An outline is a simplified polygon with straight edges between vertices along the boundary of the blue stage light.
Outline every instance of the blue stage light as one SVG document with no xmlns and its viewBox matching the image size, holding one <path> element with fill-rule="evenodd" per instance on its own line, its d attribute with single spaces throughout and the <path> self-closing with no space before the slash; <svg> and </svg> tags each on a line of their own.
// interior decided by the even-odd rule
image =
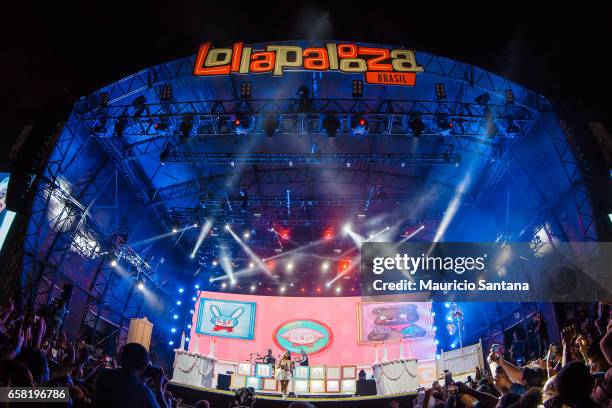
<svg viewBox="0 0 612 408">
<path fill-rule="evenodd" d="M 173 317 L 173 319 L 178 319 L 178 315 L 176 314 L 174 314 Z"/>
<path fill-rule="evenodd" d="M 435 345 L 438 345 L 439 343 L 438 339 L 435 339 L 434 342 Z"/>
<path fill-rule="evenodd" d="M 193 325 L 189 324 L 187 325 L 188 329 L 191 329 L 193 327 L 191 326 Z"/>
<path fill-rule="evenodd" d="M 446 303 L 443 305 L 447 308 L 451 307 L 450 306 L 450 303 Z"/>
<path fill-rule="evenodd" d="M 194 312 L 194 310 L 190 310 L 190 314 L 193 314 Z"/>
<path fill-rule="evenodd" d="M 437 331 L 437 326 L 433 326 L 432 329 L 433 331 Z"/>
<path fill-rule="evenodd" d="M 171 328 L 171 332 L 174 333 L 176 332 L 176 328 Z"/>
<path fill-rule="evenodd" d="M 448 322 L 452 321 L 452 315 L 447 315 L 447 321 L 450 321 Z"/>
<path fill-rule="evenodd" d="M 436 354 L 436 358 L 438 361 L 441 357 L 440 354 Z"/>
<path fill-rule="evenodd" d="M 435 317 L 437 315 L 435 314 L 437 313 L 433 312 L 431 313 L 432 317 Z"/>
<path fill-rule="evenodd" d="M 184 289 L 183 288 L 179 288 L 178 292 L 181 293 L 185 292 L 184 291 Z"/>
<path fill-rule="evenodd" d="M 187 336 L 185 339 L 186 342 L 189 342 L 190 340 L 189 336 L 188 338 Z"/>
<path fill-rule="evenodd" d="M 182 303 L 179 299 L 176 303 L 177 305 L 181 305 Z"/>
<path fill-rule="evenodd" d="M 196 302 L 195 301 L 198 299 L 196 297 L 192 297 L 192 301 Z"/>
<path fill-rule="evenodd" d="M 200 288 L 199 284 L 196 284 L 194 285 L 195 289 L 199 289 Z"/>
<path fill-rule="evenodd" d="M 171 339 L 168 343 L 171 347 L 174 343 Z"/>
<path fill-rule="evenodd" d="M 455 342 L 454 344 L 453 342 L 450 346 L 452 346 L 450 347 L 454 349 L 456 346 Z"/>
</svg>

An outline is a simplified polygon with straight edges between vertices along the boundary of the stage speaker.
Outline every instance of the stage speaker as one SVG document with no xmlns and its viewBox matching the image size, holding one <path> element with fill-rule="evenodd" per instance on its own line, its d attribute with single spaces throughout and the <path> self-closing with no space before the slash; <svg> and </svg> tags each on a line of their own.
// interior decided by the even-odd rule
<svg viewBox="0 0 612 408">
<path fill-rule="evenodd" d="M 54 107 L 47 110 L 37 118 L 36 123 L 31 126 L 26 126 L 8 155 L 13 161 L 11 174 L 6 195 L 6 208 L 17 213 L 26 211 L 29 197 L 35 190 L 49 156 L 62 128 L 60 120 L 65 120 L 67 114 L 65 108 Z"/>
<path fill-rule="evenodd" d="M 217 385 L 217 389 L 229 391 L 230 389 L 230 381 L 231 377 L 230 375 L 222 374 L 218 374 Z"/>
<path fill-rule="evenodd" d="M 357 380 L 356 389 L 356 395 L 361 396 L 367 396 L 376 395 L 377 393 L 376 388 L 376 384 L 375 380 L 371 379 L 369 380 Z"/>
</svg>

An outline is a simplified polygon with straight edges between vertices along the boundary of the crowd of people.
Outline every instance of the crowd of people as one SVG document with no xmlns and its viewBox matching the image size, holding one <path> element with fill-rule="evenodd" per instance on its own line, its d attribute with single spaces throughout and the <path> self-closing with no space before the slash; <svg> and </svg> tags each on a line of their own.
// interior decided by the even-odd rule
<svg viewBox="0 0 612 408">
<path fill-rule="evenodd" d="M 150 363 L 147 350 L 140 344 L 132 343 L 125 345 L 117 359 L 104 353 L 97 353 L 85 344 L 68 340 L 55 313 L 48 313 L 44 310 L 37 312 L 22 312 L 10 298 L 0 309 L 0 387 L 65 387 L 68 391 L 68 402 L 58 402 L 56 406 L 87 407 L 177 407 L 179 402 L 165 388 L 168 381 L 162 369 L 156 367 Z M 37 403 L 14 402 L 15 407 L 41 406 Z"/>
<path fill-rule="evenodd" d="M 69 392 L 69 407 L 178 407 L 181 401 L 165 389 L 168 382 L 163 370 L 150 362 L 147 350 L 141 344 L 131 343 L 124 345 L 116 359 L 103 353 L 95 353 L 88 345 L 69 341 L 55 313 L 31 313 L 20 311 L 10 299 L 0 310 L 0 387 L 65 387 Z M 522 364 L 522 358 L 506 359 L 502 350 L 491 350 L 485 370 L 478 369 L 463 382 L 454 380 L 449 372 L 442 381 L 433 383 L 431 388 L 419 390 L 413 404 L 414 408 L 497 408 L 577 407 L 612 407 L 612 310 L 609 305 L 601 303 L 595 320 L 573 321 L 561 331 L 561 345 L 550 344 L 540 348 L 538 357 Z M 257 407 L 254 391 L 246 388 L 237 391 L 231 407 Z M 295 401 L 290 404 L 293 408 L 314 407 L 309 402 Z M 207 401 L 199 401 L 195 407 L 206 408 L 211 406 Z M 400 404 L 395 400 L 390 406 L 400 408 Z M 24 407 L 28 404 L 18 403 Z"/>
<path fill-rule="evenodd" d="M 512 362 L 504 358 L 502 350 L 492 349 L 488 357 L 488 370 L 476 369 L 473 376 L 468 376 L 465 382 L 452 380 L 452 373 L 446 373 L 444 384 L 435 381 L 430 389 L 421 389 L 414 402 L 414 408 L 461 408 L 465 407 L 486 408 L 535 408 L 542 406 L 549 408 L 573 407 L 578 408 L 601 407 L 612 408 L 612 311 L 608 304 L 599 303 L 598 316 L 594 319 L 574 320 L 564 327 L 560 334 L 561 345 L 541 343 L 549 338 L 540 312 L 535 316 L 538 341 L 537 358 L 520 365 L 514 363 L 521 362 L 523 355 Z M 517 344 L 516 336 L 512 344 Z"/>
</svg>

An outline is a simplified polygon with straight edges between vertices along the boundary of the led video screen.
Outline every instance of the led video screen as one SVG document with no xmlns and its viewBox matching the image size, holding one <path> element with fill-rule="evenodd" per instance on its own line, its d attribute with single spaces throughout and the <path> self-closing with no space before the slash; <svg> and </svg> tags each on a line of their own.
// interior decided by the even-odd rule
<svg viewBox="0 0 612 408">
<path fill-rule="evenodd" d="M 435 354 L 430 303 L 408 302 L 364 302 L 362 297 L 298 297 L 246 295 L 212 292 L 201 292 L 197 301 L 194 315 L 189 350 L 208 355 L 213 341 L 215 358 L 231 361 L 248 361 L 250 353 L 259 353 L 262 357 L 270 347 L 276 357 L 286 350 L 295 353 L 304 351 L 309 355 L 311 364 L 333 365 L 370 364 L 378 358 L 382 359 L 385 348 L 389 360 L 401 357 L 432 360 Z"/>
<path fill-rule="evenodd" d="M 15 217 L 16 213 L 11 211 L 7 210 L 6 205 L 6 198 L 8 186 L 10 178 L 10 174 L 0 172 L 0 251 L 3 246 L 9 231 L 11 225 Z"/>
</svg>

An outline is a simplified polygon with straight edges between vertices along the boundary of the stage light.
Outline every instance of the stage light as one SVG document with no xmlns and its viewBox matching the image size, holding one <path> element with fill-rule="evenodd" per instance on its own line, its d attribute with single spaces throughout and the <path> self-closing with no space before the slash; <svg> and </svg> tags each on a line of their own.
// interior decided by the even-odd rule
<svg viewBox="0 0 612 408">
<path fill-rule="evenodd" d="M 250 269 L 254 268 L 255 264 L 252 262 L 249 263 L 249 268 L 252 268 Z"/>
<path fill-rule="evenodd" d="M 179 227 L 172 227 L 172 231 L 173 233 L 177 233 L 179 229 L 177 228 Z"/>
<path fill-rule="evenodd" d="M 444 114 L 440 114 L 436 116 L 436 123 L 438 130 L 440 134 L 445 136 L 450 134 L 452 130 L 453 126 L 453 122 L 450 119 L 448 115 Z"/>
<path fill-rule="evenodd" d="M 212 264 L 213 266 L 217 266 L 218 264 L 219 263 L 215 260 L 213 260 Z"/>
<path fill-rule="evenodd" d="M 194 314 L 194 310 L 192 310 L 194 309 L 190 310 L 190 314 Z"/>
<path fill-rule="evenodd" d="M 166 102 L 170 101 L 172 97 L 172 86 L 168 84 L 164 84 L 162 88 L 162 90 L 160 96 L 161 101 Z"/>
<path fill-rule="evenodd" d="M 114 258 L 110 263 L 111 266 L 113 267 L 117 266 L 117 262 Z"/>
<path fill-rule="evenodd" d="M 192 327 L 191 323 L 190 325 L 189 323 L 187 326 L 188 329 L 191 329 Z"/>
<path fill-rule="evenodd" d="M 200 285 L 199 284 L 195 284 L 194 287 L 195 289 L 199 289 L 200 287 Z"/>
<path fill-rule="evenodd" d="M 433 311 L 431 314 L 432 317 L 435 317 L 436 315 L 435 311 L 434 313 Z"/>
<path fill-rule="evenodd" d="M 227 285 L 224 281 L 221 285 L 221 286 L 224 290 L 227 286 Z"/>
<path fill-rule="evenodd" d="M 178 315 L 176 314 L 174 314 L 173 317 L 173 319 L 176 319 L 174 320 L 178 319 Z"/>
<path fill-rule="evenodd" d="M 336 287 L 335 291 L 337 292 L 335 293 L 341 293 L 342 290 L 340 286 Z"/>
<path fill-rule="evenodd" d="M 456 349 L 456 345 L 457 344 L 453 343 L 449 346 L 454 349 L 455 347 Z"/>
<path fill-rule="evenodd" d="M 250 99 L 251 97 L 251 82 L 249 81 L 242 81 L 241 84 L 240 89 L 240 93 L 241 99 Z"/>
<path fill-rule="evenodd" d="M 189 336 L 188 338 L 187 336 L 185 339 L 186 342 L 189 342 L 190 340 Z"/>
<path fill-rule="evenodd" d="M 256 290 L 256 286 L 255 285 L 251 285 L 250 287 L 250 291 L 253 292 Z"/>
<path fill-rule="evenodd" d="M 171 339 L 168 343 L 171 347 L 174 343 Z"/>
<path fill-rule="evenodd" d="M 229 224 L 225 224 L 225 230 L 229 230 L 230 229 L 230 225 Z"/>
<path fill-rule="evenodd" d="M 280 287 L 280 292 L 283 293 L 286 291 L 286 288 L 283 286 Z"/>
<path fill-rule="evenodd" d="M 195 254 L 190 254 L 190 258 L 193 259 L 195 258 Z"/>
<path fill-rule="evenodd" d="M 209 283 L 211 283 L 215 280 L 212 278 L 213 277 L 209 278 Z"/>
<path fill-rule="evenodd" d="M 179 288 L 178 291 L 179 293 L 183 293 L 184 291 L 184 289 L 183 288 Z"/>
<path fill-rule="evenodd" d="M 453 319 L 451 315 L 448 315 L 447 317 L 447 321 L 451 322 Z"/>
<path fill-rule="evenodd" d="M 437 326 L 433 326 L 432 329 L 433 331 L 437 331 Z"/>
<path fill-rule="evenodd" d="M 511 89 L 507 89 L 505 92 L 505 104 L 510 104 L 508 105 L 514 104 L 514 100 L 515 101 L 513 92 Z"/>
<path fill-rule="evenodd" d="M 436 358 L 438 361 L 441 357 L 440 354 L 436 354 Z"/>
<path fill-rule="evenodd" d="M 521 135 L 521 129 L 516 123 L 513 119 L 508 118 L 507 121 L 506 132 L 506 136 L 512 138 L 516 137 Z"/>
<path fill-rule="evenodd" d="M 309 95 L 309 90 L 307 86 L 301 85 L 296 92 L 297 101 L 297 105 L 294 109 L 299 113 L 304 113 L 312 111 L 312 100 Z"/>
<path fill-rule="evenodd" d="M 272 115 L 267 115 L 264 119 L 263 126 L 264 133 L 269 137 L 273 137 L 279 126 L 279 121 L 276 116 Z"/>
<path fill-rule="evenodd" d="M 232 287 L 236 286 L 237 283 L 236 280 L 232 279 L 230 281 L 230 286 Z"/>
<path fill-rule="evenodd" d="M 272 271 L 275 269 L 275 265 L 276 267 L 275 261 L 271 260 L 266 262 L 266 268 L 268 271 Z"/>
<path fill-rule="evenodd" d="M 185 116 L 182 121 L 179 125 L 180 135 L 180 139 L 181 143 L 185 143 L 189 137 L 193 128 L 193 118 L 190 116 Z"/>
<path fill-rule="evenodd" d="M 364 86 L 363 80 L 353 80 L 352 96 L 355 98 L 359 98 L 363 97 L 363 84 Z"/>
<path fill-rule="evenodd" d="M 280 234 L 279 234 L 281 238 L 285 240 L 289 240 L 291 236 L 291 234 L 290 230 L 285 228 L 286 229 L 281 229 Z"/>
<path fill-rule="evenodd" d="M 368 125 L 368 121 L 361 115 L 356 115 L 351 118 L 350 124 L 351 130 L 354 135 L 365 135 L 368 131 L 369 127 Z"/>
<path fill-rule="evenodd" d="M 142 291 L 143 289 L 144 291 L 145 286 L 143 282 L 139 282 L 137 285 L 137 288 Z"/>
<path fill-rule="evenodd" d="M 449 308 L 450 306 L 450 302 L 449 304 L 448 302 L 444 304 L 445 308 Z"/>
<path fill-rule="evenodd" d="M 340 273 L 345 271 L 351 266 L 349 265 L 353 262 L 349 259 L 343 259 L 338 262 L 338 272 Z"/>
<path fill-rule="evenodd" d="M 243 239 L 245 239 L 245 240 L 250 238 L 250 236 L 251 236 L 249 231 L 245 231 L 243 234 Z"/>
<path fill-rule="evenodd" d="M 489 101 L 490 99 L 490 95 L 487 93 L 483 93 L 475 98 L 475 103 L 479 104 L 480 105 L 486 105 Z"/>
<path fill-rule="evenodd" d="M 413 134 L 416 138 L 420 137 L 422 133 L 425 129 L 425 125 L 419 117 L 414 117 L 409 120 L 408 124 Z"/>
<path fill-rule="evenodd" d="M 348 223 L 344 225 L 343 230 L 344 234 L 348 234 L 349 232 L 352 228 L 352 226 Z"/>
<path fill-rule="evenodd" d="M 192 297 L 192 301 L 196 302 L 195 301 L 198 299 L 196 297 Z"/>
<path fill-rule="evenodd" d="M 323 237 L 325 240 L 329 240 L 333 238 L 333 229 L 331 228 L 327 228 L 324 230 Z"/>
<path fill-rule="evenodd" d="M 435 86 L 436 99 L 440 101 L 446 99 L 446 95 L 445 86 L 443 83 L 436 83 Z"/>
<path fill-rule="evenodd" d="M 440 344 L 439 343 L 438 339 L 434 339 L 434 344 L 436 345 Z"/>
<path fill-rule="evenodd" d="M 176 305 L 180 306 L 182 303 L 179 299 L 176 303 Z"/>
<path fill-rule="evenodd" d="M 176 328 L 171 328 L 171 332 L 174 333 L 176 332 Z"/>
<path fill-rule="evenodd" d="M 244 114 L 237 114 L 234 118 L 232 122 L 233 128 L 236 134 L 241 135 L 247 134 L 251 129 L 254 122 L 251 119 L 248 115 Z"/>
<path fill-rule="evenodd" d="M 324 117 L 323 121 L 322 126 L 325 132 L 327 133 L 328 137 L 335 137 L 337 133 L 340 128 L 340 122 L 337 117 L 333 114 L 328 114 Z"/>
<path fill-rule="evenodd" d="M 292 262 L 289 262 L 286 266 L 286 270 L 289 272 L 291 272 L 293 270 L 294 266 Z"/>
<path fill-rule="evenodd" d="M 326 261 L 322 263 L 321 268 L 322 272 L 325 272 L 329 270 L 329 262 Z"/>
</svg>

